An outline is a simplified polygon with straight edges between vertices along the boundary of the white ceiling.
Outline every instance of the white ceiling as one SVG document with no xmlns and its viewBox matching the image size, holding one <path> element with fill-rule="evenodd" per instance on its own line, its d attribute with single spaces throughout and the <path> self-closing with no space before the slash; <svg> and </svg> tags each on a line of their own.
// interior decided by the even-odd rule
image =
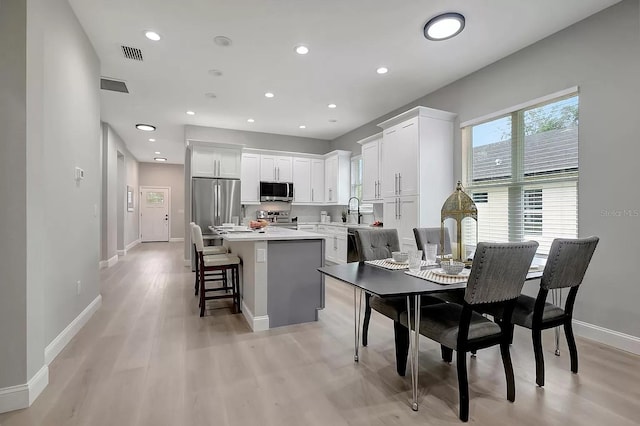
<svg viewBox="0 0 640 426">
<path fill-rule="evenodd" d="M 299 136 L 331 140 L 568 26 L 615 3 L 620 0 L 405 0 L 399 1 L 377 0 L 69 0 L 100 58 L 102 76 L 126 81 L 130 94 L 101 91 L 102 118 L 123 138 L 132 154 L 141 162 L 151 161 L 158 150 L 173 163 L 183 163 L 184 125 L 188 124 Z M 466 27 L 458 37 L 442 42 L 427 41 L 422 34 L 423 25 L 433 16 L 448 11 L 461 12 L 466 18 Z M 136 47 L 142 50 L 144 62 L 124 58 L 120 45 Z M 157 131 L 152 134 L 134 129 L 136 122 L 157 125 Z M 230 47 L 217 46 L 212 39 L 220 34 L 233 40 Z M 143 33 L 151 28 L 163 37 L 158 43 L 148 40 Z M 311 50 L 303 57 L 295 53 L 294 46 L 305 43 Z M 380 65 L 390 69 L 386 76 L 375 73 Z M 223 76 L 215 77 L 208 72 L 213 69 L 221 70 Z M 276 94 L 272 100 L 263 96 L 268 90 Z M 215 93 L 216 99 L 207 98 L 204 93 Z M 186 115 L 187 110 L 196 111 L 195 117 Z M 328 103 L 338 104 L 336 109 L 328 109 Z"/>
</svg>

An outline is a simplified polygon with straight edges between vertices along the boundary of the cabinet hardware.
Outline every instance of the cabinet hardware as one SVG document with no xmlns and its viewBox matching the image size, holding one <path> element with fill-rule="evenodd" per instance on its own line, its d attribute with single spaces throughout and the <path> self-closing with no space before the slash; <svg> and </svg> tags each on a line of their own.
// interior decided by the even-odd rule
<svg viewBox="0 0 640 426">
<path fill-rule="evenodd" d="M 312 187 L 311 192 L 311 200 L 314 201 L 314 190 Z"/>
<path fill-rule="evenodd" d="M 398 195 L 402 194 L 401 193 L 401 173 L 398 173 Z"/>
</svg>

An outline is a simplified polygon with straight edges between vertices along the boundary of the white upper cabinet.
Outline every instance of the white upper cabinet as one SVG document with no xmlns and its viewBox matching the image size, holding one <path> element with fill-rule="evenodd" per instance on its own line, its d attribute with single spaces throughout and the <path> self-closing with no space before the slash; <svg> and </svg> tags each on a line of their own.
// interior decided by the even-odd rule
<svg viewBox="0 0 640 426">
<path fill-rule="evenodd" d="M 293 157 L 293 167 L 292 180 L 294 188 L 294 195 L 293 202 L 298 203 L 311 203 L 311 159 L 309 158 Z"/>
<path fill-rule="evenodd" d="M 194 145 L 192 148 L 191 169 L 193 177 L 205 177 L 220 178 L 241 179 L 241 147 L 235 148 L 225 148 L 217 146 L 208 146 Z"/>
<path fill-rule="evenodd" d="M 382 202 L 382 185 L 381 187 L 382 177 L 381 153 L 382 145 L 382 132 L 357 142 L 362 146 L 362 202 Z"/>
<path fill-rule="evenodd" d="M 419 191 L 418 183 L 419 151 L 420 140 L 419 125 L 419 118 L 415 117 L 387 129 L 383 133 L 383 147 L 382 158 L 384 158 L 384 167 L 382 189 L 382 197 L 408 195 L 418 195 Z"/>
<path fill-rule="evenodd" d="M 325 189 L 325 159 L 311 159 L 311 203 L 324 203 Z M 295 192 L 295 186 L 294 189 Z"/>
<path fill-rule="evenodd" d="M 292 182 L 293 166 L 293 158 L 290 156 L 261 155 L 260 174 L 260 181 L 279 182 Z"/>
<path fill-rule="evenodd" d="M 326 155 L 325 160 L 325 204 L 331 204 L 346 205 L 350 196 L 350 151 L 334 151 Z"/>
<path fill-rule="evenodd" d="M 260 164 L 260 155 L 253 153 L 243 153 L 242 156 L 241 189 L 241 200 L 242 204 L 259 204 Z"/>
</svg>

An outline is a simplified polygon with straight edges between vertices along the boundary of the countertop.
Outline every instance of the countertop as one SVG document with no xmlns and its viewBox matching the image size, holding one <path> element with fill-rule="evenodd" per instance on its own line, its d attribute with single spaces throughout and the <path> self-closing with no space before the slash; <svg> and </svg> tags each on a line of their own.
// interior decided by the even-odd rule
<svg viewBox="0 0 640 426">
<path fill-rule="evenodd" d="M 319 239 L 324 239 L 323 235 L 317 233 L 302 231 L 279 227 L 273 227 L 267 226 L 260 231 L 240 232 L 233 232 L 220 234 L 223 240 L 231 242 L 241 242 L 273 240 L 296 240 Z"/>
<path fill-rule="evenodd" d="M 298 221 L 297 223 L 300 225 L 314 225 L 335 226 L 347 228 L 356 228 L 377 229 L 381 229 L 384 227 L 373 226 L 366 224 L 349 223 L 337 222 L 302 222 Z"/>
</svg>

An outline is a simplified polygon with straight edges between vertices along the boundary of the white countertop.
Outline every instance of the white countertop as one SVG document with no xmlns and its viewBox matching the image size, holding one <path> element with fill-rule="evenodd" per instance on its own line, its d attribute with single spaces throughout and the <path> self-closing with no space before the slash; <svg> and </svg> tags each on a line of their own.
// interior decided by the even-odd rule
<svg viewBox="0 0 640 426">
<path fill-rule="evenodd" d="M 304 222 L 298 221 L 297 223 L 300 225 L 316 225 L 331 226 L 335 226 L 347 228 L 370 228 L 377 229 L 382 227 L 374 227 L 368 224 L 347 223 L 339 222 Z"/>
<path fill-rule="evenodd" d="M 302 231 L 279 227 L 272 227 L 268 226 L 259 231 L 241 232 L 232 232 L 221 234 L 223 240 L 231 242 L 257 241 L 274 240 L 293 240 L 316 239 L 324 239 L 323 235 L 317 233 Z"/>
</svg>

